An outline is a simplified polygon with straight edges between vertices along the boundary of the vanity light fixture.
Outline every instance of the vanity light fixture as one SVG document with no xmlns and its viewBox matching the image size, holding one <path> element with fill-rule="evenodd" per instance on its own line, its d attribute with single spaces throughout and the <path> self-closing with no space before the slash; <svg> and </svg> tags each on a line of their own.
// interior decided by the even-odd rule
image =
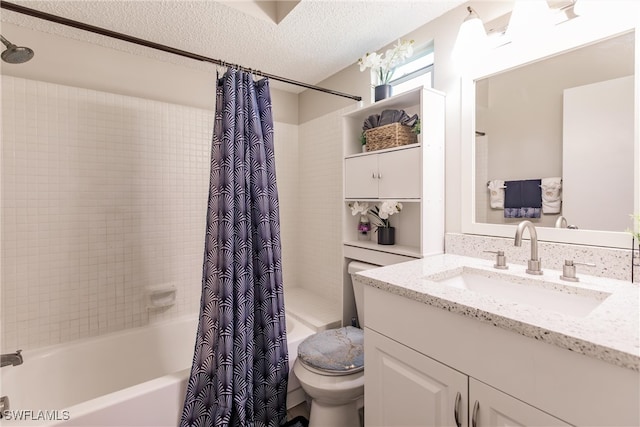
<svg viewBox="0 0 640 427">
<path fill-rule="evenodd" d="M 603 5 L 601 1 L 587 0 L 575 0 L 573 7 L 573 10 L 576 15 L 581 16 L 595 15 L 598 14 L 606 9 L 606 3 Z"/>
<path fill-rule="evenodd" d="M 487 52 L 488 48 L 488 39 L 484 25 L 478 15 L 472 7 L 466 6 L 469 13 L 460 27 L 452 53 L 452 58 L 456 64 L 460 65 L 469 64 Z"/>
<path fill-rule="evenodd" d="M 596 0 L 574 0 L 573 5 L 573 12 L 579 16 L 590 16 L 597 17 L 600 19 L 617 19 L 617 17 L 626 16 L 637 16 L 640 11 L 639 1 L 635 0 L 612 0 L 608 1 Z"/>
<path fill-rule="evenodd" d="M 551 12 L 546 0 L 516 0 L 505 35 L 512 41 L 527 39 L 534 39 L 533 35 L 552 26 Z"/>
</svg>

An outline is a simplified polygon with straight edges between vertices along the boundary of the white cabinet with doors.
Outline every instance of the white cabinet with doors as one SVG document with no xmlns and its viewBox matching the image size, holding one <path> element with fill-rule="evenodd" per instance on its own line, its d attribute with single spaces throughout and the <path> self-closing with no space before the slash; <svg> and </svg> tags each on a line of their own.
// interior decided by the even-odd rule
<svg viewBox="0 0 640 427">
<path fill-rule="evenodd" d="M 412 349 L 367 328 L 365 332 L 365 353 L 366 357 L 365 396 L 366 426 L 466 426 L 467 411 L 465 407 L 467 400 L 467 376 Z"/>
<path fill-rule="evenodd" d="M 345 159 L 345 199 L 421 199 L 421 147 L 411 147 L 378 153 L 367 153 L 360 156 L 356 156 Z"/>
<path fill-rule="evenodd" d="M 567 423 L 460 372 L 421 353 L 367 328 L 365 332 L 365 349 L 367 368 L 365 380 L 365 391 L 366 425 L 391 427 L 398 426 L 486 427 L 491 426 L 570 426 Z"/>
<path fill-rule="evenodd" d="M 537 426 L 554 427 L 569 426 L 571 425 L 538 409 L 506 394 L 473 378 L 469 378 L 469 395 L 470 425 L 474 427 L 497 426 Z"/>
<path fill-rule="evenodd" d="M 460 427 L 597 425 L 602 426 L 640 426 L 638 374 L 622 367 L 564 349 L 466 317 L 377 288 L 365 285 L 365 425 L 370 426 L 451 426 Z"/>
</svg>

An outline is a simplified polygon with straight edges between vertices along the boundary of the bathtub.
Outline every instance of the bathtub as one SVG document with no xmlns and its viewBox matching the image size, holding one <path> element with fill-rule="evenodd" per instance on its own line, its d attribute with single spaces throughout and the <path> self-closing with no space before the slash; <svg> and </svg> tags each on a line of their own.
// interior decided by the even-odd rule
<svg viewBox="0 0 640 427">
<path fill-rule="evenodd" d="M 180 417 L 193 354 L 197 316 L 189 316 L 174 320 L 50 347 L 23 352 L 24 364 L 14 367 L 4 367 L 0 372 L 0 394 L 10 399 L 9 416 L 0 420 L 1 426 L 176 426 Z M 287 316 L 287 334 L 291 369 L 294 363 L 299 343 L 314 332 L 291 316 Z M 293 407 L 304 399 L 299 383 L 290 370 L 288 406 Z"/>
</svg>

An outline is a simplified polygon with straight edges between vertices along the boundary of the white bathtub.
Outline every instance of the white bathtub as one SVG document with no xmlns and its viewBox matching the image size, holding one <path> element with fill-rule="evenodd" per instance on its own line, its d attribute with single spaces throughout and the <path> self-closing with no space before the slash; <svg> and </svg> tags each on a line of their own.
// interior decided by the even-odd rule
<svg viewBox="0 0 640 427">
<path fill-rule="evenodd" d="M 180 417 L 193 355 L 197 316 L 190 316 L 179 319 L 42 349 L 23 352 L 24 363 L 16 367 L 4 367 L 0 372 L 0 394 L 10 398 L 10 417 L 23 419 L 1 419 L 0 426 L 176 426 Z M 298 344 L 314 331 L 287 315 L 288 344 L 291 368 L 295 360 Z M 288 407 L 294 406 L 302 401 L 303 396 L 297 380 L 290 372 Z"/>
</svg>

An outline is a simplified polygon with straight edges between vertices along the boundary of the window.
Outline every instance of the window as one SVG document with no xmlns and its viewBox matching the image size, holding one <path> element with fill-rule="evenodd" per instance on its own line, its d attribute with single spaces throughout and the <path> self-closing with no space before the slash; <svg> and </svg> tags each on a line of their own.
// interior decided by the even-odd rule
<svg viewBox="0 0 640 427">
<path fill-rule="evenodd" d="M 389 83 L 393 88 L 393 95 L 402 93 L 419 86 L 433 87 L 433 77 L 434 51 L 432 46 L 428 46 L 427 48 L 414 54 L 412 58 L 407 62 L 395 68 L 394 78 Z"/>
</svg>

